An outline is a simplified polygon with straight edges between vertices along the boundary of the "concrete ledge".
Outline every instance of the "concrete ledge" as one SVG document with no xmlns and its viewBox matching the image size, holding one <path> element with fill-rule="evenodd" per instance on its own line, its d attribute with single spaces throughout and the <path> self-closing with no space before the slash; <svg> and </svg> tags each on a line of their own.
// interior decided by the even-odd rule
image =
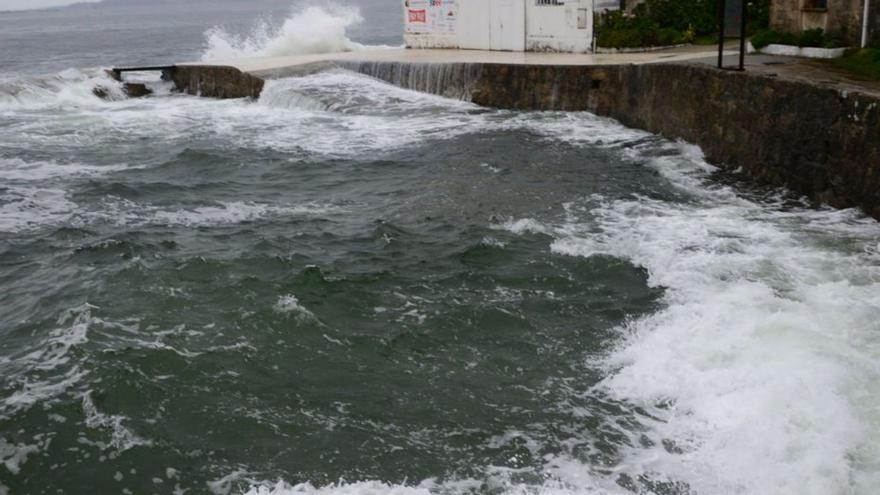
<svg viewBox="0 0 880 495">
<path fill-rule="evenodd" d="M 208 97 L 223 98 L 259 98 L 265 83 L 262 78 L 243 72 L 234 67 L 226 66 L 207 66 L 177 66 L 169 72 L 170 78 L 175 84 L 178 90 L 190 94 Z"/>
<path fill-rule="evenodd" d="M 600 54 L 621 54 L 644 53 L 660 51 L 691 46 L 688 42 L 683 44 L 645 47 L 623 48 L 596 47 L 595 53 Z"/>
<path fill-rule="evenodd" d="M 827 48 L 801 47 L 789 45 L 771 44 L 757 51 L 764 54 L 822 59 L 830 59 L 842 57 L 846 53 L 846 48 Z"/>
</svg>

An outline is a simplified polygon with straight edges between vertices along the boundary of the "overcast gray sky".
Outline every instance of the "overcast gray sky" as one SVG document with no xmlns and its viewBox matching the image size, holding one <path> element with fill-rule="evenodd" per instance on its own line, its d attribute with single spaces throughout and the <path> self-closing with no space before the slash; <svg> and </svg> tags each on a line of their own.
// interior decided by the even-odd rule
<svg viewBox="0 0 880 495">
<path fill-rule="evenodd" d="M 36 9 L 69 5 L 77 3 L 98 2 L 102 0 L 0 0 L 0 11 Z M 619 4 L 619 0 L 595 0 L 595 4 L 598 10 L 606 8 L 616 8 Z"/>
<path fill-rule="evenodd" d="M 0 11 L 24 10 L 54 7 L 69 5 L 77 3 L 96 2 L 102 0 L 0 0 Z"/>
</svg>

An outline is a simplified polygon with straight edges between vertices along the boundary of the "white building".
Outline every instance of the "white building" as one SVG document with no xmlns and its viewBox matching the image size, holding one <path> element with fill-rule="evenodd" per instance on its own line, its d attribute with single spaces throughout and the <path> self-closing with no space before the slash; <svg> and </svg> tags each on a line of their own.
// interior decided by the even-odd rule
<svg viewBox="0 0 880 495">
<path fill-rule="evenodd" d="M 593 40 L 593 0 L 404 0 L 405 42 L 408 48 L 451 48 L 514 51 L 546 51 L 583 53 L 591 51 Z"/>
</svg>

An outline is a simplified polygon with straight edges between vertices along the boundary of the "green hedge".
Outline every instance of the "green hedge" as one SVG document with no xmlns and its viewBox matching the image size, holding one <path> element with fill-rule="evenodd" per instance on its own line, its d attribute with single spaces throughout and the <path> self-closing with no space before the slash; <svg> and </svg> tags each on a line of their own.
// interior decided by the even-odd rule
<svg viewBox="0 0 880 495">
<path fill-rule="evenodd" d="M 643 47 L 672 45 L 692 42 L 695 38 L 717 33 L 718 21 L 719 0 L 645 0 L 634 7 L 632 15 L 625 15 L 619 11 L 607 12 L 598 16 L 597 29 L 597 42 L 601 47 L 620 48 Z M 769 8 L 770 0 L 750 0 L 748 3 L 750 32 L 765 28 L 769 21 Z"/>
<path fill-rule="evenodd" d="M 626 48 L 664 46 L 687 43 L 693 40 L 694 34 L 692 30 L 683 32 L 673 27 L 663 27 L 647 18 L 639 16 L 626 16 L 621 12 L 609 12 L 602 20 L 601 24 L 597 30 L 597 42 L 599 46 L 611 48 Z"/>
</svg>

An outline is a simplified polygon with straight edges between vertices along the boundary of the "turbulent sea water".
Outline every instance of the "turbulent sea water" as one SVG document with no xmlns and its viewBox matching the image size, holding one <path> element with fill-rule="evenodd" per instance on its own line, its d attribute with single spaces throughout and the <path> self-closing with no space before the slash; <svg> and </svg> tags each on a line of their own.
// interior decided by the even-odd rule
<svg viewBox="0 0 880 495">
<path fill-rule="evenodd" d="M 732 494 L 870 495 L 880 486 L 880 224 L 858 212 L 811 207 L 783 191 L 759 190 L 705 163 L 699 150 L 587 114 L 497 111 L 409 91 L 339 70 L 270 82 L 260 101 L 220 101 L 177 95 L 157 81 L 153 98 L 103 101 L 90 92 L 97 84 L 122 93 L 88 61 L 100 56 L 124 61 L 131 44 L 112 42 L 108 19 L 128 19 L 138 64 L 233 54 L 275 54 L 400 43 L 397 2 L 362 3 L 360 10 L 301 8 L 289 17 L 269 1 L 259 16 L 250 3 L 188 5 L 99 4 L 55 11 L 0 14 L 0 50 L 16 43 L 17 56 L 1 59 L 0 109 L 0 493 L 429 494 Z"/>
</svg>

